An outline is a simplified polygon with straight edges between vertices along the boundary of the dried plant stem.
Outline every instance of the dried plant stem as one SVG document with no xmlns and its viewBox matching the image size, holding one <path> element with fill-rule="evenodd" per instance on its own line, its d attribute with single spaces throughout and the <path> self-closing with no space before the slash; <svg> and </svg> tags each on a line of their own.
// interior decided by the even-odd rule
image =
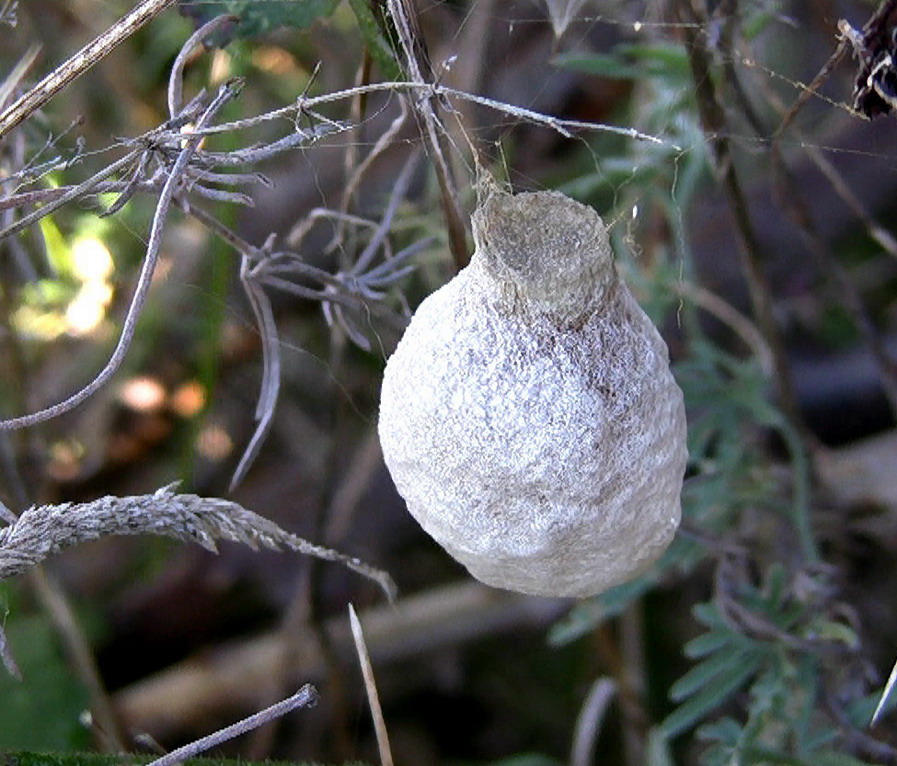
<svg viewBox="0 0 897 766">
<path fill-rule="evenodd" d="M 164 756 L 151 762 L 148 766 L 173 766 L 198 755 L 229 740 L 253 730 L 300 707 L 313 707 L 317 702 L 317 692 L 311 685 L 306 684 L 290 697 L 236 723 L 198 740 L 175 750 Z"/>
<path fill-rule="evenodd" d="M 175 494 L 172 484 L 149 495 L 121 497 L 107 496 L 88 503 L 33 506 L 24 512 L 15 523 L 0 529 L 0 580 L 20 574 L 57 552 L 84 542 L 112 535 L 154 534 L 197 543 L 209 550 L 216 551 L 216 540 L 226 540 L 245 544 L 255 549 L 291 550 L 327 561 L 340 563 L 378 583 L 390 599 L 394 597 L 395 587 L 389 575 L 354 558 L 312 543 L 285 531 L 275 524 L 231 501 L 218 498 L 205 498 L 190 494 Z"/>
<path fill-rule="evenodd" d="M 42 190 L 30 193 L 27 197 L 19 195 L 16 206 L 34 201 L 45 201 L 44 205 L 19 219 L 0 231 L 0 240 L 4 239 L 27 227 L 66 204 L 87 194 L 96 191 L 96 187 L 107 178 L 133 162 L 138 156 L 140 152 L 135 150 L 128 153 L 78 185 L 66 189 Z M 12 207 L 13 205 L 4 204 L 3 207 Z"/>
<path fill-rule="evenodd" d="M 499 111 L 521 120 L 543 125 L 552 129 L 567 138 L 573 137 L 575 130 L 605 132 L 659 145 L 669 145 L 675 149 L 682 149 L 662 138 L 632 128 L 585 121 L 563 119 L 435 83 L 406 82 L 371 83 L 313 97 L 301 97 L 292 105 L 276 109 L 255 117 L 237 120 L 194 131 L 193 135 L 208 135 L 253 127 L 261 123 L 288 117 L 294 117 L 302 112 L 324 104 L 338 102 L 365 94 L 386 91 L 399 93 L 403 92 L 422 93 L 437 98 L 455 98 Z"/>
<path fill-rule="evenodd" d="M 450 247 L 456 266 L 459 270 L 467 265 L 469 258 L 466 238 L 467 231 L 459 205 L 457 186 L 450 160 L 451 155 L 445 128 L 438 115 L 437 100 L 434 95 L 424 93 L 422 97 L 415 100 L 414 105 L 423 122 L 423 132 L 440 188 Z M 434 80 L 425 45 L 414 10 L 406 0 L 387 0 L 388 11 L 395 25 L 404 58 L 405 68 L 410 80 L 420 84 L 429 84 Z"/>
<path fill-rule="evenodd" d="M 38 45 L 32 45 L 26 52 L 0 84 L 0 108 L 4 107 L 15 91 L 21 81 L 33 65 L 37 58 L 42 47 Z M 0 19 L 2 19 L 2 11 L 0 11 Z"/>
<path fill-rule="evenodd" d="M 764 269 L 762 254 L 736 167 L 725 123 L 725 116 L 717 97 L 707 51 L 700 43 L 696 27 L 691 23 L 687 23 L 684 29 L 701 122 L 710 146 L 715 170 L 728 198 L 730 209 L 735 219 L 742 265 L 756 319 L 772 355 L 774 378 L 781 408 L 794 429 L 809 443 L 800 414 L 783 343 L 774 317 L 771 290 Z M 686 15 L 684 22 L 701 22 L 701 13 L 686 0 L 679 5 L 680 11 Z M 812 561 L 819 557 L 815 545 L 811 538 L 802 540 L 805 555 Z"/>
<path fill-rule="evenodd" d="M 806 245 L 815 258 L 821 270 L 831 280 L 875 360 L 881 384 L 892 413 L 897 415 L 897 361 L 893 358 L 866 307 L 859 291 L 842 265 L 816 230 L 808 207 L 781 153 L 774 149 L 776 175 L 782 187 L 779 197 L 785 210 L 802 234 Z"/>
<path fill-rule="evenodd" d="M 380 702 L 370 658 L 365 641 L 361 625 L 353 604 L 350 603 L 348 608 L 351 630 L 361 669 L 373 721 L 380 756 L 381 766 L 393 766 L 393 761 L 388 734 Z"/>
<path fill-rule="evenodd" d="M 722 298 L 705 288 L 689 282 L 681 282 L 676 284 L 676 290 L 679 295 L 707 312 L 732 329 L 746 344 L 764 372 L 768 376 L 774 371 L 771 352 L 765 339 L 754 323 Z"/>
<path fill-rule="evenodd" d="M 640 599 L 634 601 L 618 619 L 620 635 L 620 651 L 623 662 L 622 671 L 624 675 L 620 687 L 619 701 L 622 718 L 623 740 L 626 763 L 634 766 L 645 763 L 645 745 L 649 724 L 649 718 L 645 709 L 646 689 L 644 602 Z"/>
<path fill-rule="evenodd" d="M 106 384 L 118 370 L 124 360 L 134 335 L 137 323 L 146 300 L 160 252 L 164 227 L 172 200 L 190 160 L 196 151 L 202 139 L 193 133 L 187 137 L 162 187 L 152 221 L 147 249 L 132 299 L 129 305 L 118 341 L 112 354 L 104 367 L 92 381 L 64 400 L 33 413 L 0 421 L 0 430 L 8 430 L 26 427 L 52 419 L 78 406 Z M 235 92 L 229 84 L 225 84 L 197 122 L 200 127 L 206 125 L 226 101 L 235 96 Z"/>
<path fill-rule="evenodd" d="M 175 0 L 142 0 L 131 11 L 49 74 L 28 92 L 7 107 L 0 115 L 0 137 L 6 134 L 49 100 L 69 83 L 84 73 L 116 47 L 167 7 L 174 4 Z"/>
<path fill-rule="evenodd" d="M 258 688 L 269 683 L 273 675 L 280 673 L 286 683 L 297 683 L 299 679 L 319 679 L 327 672 L 316 635 L 304 625 L 294 630 L 289 667 L 283 667 L 284 638 L 280 630 L 249 638 L 208 655 L 187 659 L 116 693 L 116 708 L 128 726 L 153 732 L 156 737 L 167 737 L 179 726 L 189 726 L 199 716 L 237 704 L 245 709 L 257 703 Z M 535 598 L 492 589 L 471 580 L 403 598 L 395 603 L 361 611 L 369 651 L 375 662 L 396 662 L 444 647 L 455 646 L 482 636 L 518 632 L 526 626 L 546 626 L 570 607 L 559 600 Z M 351 640 L 345 618 L 341 616 L 327 620 L 327 629 L 340 651 L 350 652 Z"/>
<path fill-rule="evenodd" d="M 605 714 L 616 692 L 616 685 L 611 678 L 600 678 L 593 683 L 584 702 L 576 722 L 570 760 L 570 766 L 588 766 L 594 762 L 594 750 Z"/>
</svg>

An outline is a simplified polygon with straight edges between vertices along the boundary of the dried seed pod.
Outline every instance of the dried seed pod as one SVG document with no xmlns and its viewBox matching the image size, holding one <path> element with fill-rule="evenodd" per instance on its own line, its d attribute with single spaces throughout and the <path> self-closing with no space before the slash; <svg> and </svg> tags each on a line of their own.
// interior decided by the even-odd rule
<svg viewBox="0 0 897 766">
<path fill-rule="evenodd" d="M 476 249 L 469 266 L 421 304 L 385 370 L 381 398 L 379 432 L 387 466 L 409 509 L 425 530 L 477 578 L 490 585 L 531 594 L 580 597 L 594 594 L 634 577 L 656 560 L 669 544 L 679 524 L 681 488 L 686 459 L 683 395 L 671 375 L 666 345 L 618 275 L 604 225 L 594 210 L 555 192 L 509 195 L 490 183 L 472 220 Z"/>
</svg>

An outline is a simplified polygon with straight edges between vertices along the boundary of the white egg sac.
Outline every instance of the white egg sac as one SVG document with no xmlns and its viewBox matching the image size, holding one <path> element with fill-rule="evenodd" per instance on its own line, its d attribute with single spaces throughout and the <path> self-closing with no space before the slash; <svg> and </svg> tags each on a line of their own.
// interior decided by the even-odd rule
<svg viewBox="0 0 897 766">
<path fill-rule="evenodd" d="M 421 304 L 385 370 L 381 397 L 379 431 L 386 464 L 402 497 L 419 524 L 475 577 L 490 585 L 530 594 L 581 597 L 591 595 L 635 577 L 653 563 L 670 544 L 680 520 L 680 495 L 687 456 L 683 396 L 670 371 L 667 346 L 617 274 L 605 227 L 595 211 L 556 192 L 510 195 L 491 184 L 484 191 L 472 221 L 476 246 L 470 265 Z"/>
</svg>

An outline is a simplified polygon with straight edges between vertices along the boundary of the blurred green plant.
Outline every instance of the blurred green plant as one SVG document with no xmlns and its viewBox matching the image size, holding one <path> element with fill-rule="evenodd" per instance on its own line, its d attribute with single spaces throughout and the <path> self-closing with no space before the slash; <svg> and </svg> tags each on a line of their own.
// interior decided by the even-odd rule
<svg viewBox="0 0 897 766">
<path fill-rule="evenodd" d="M 203 0 L 199 3 L 194 0 L 179 0 L 181 13 L 194 19 L 197 27 L 220 15 L 230 14 L 239 18 L 239 23 L 233 34 L 239 37 L 251 37 L 263 35 L 281 27 L 305 28 L 321 17 L 329 16 L 337 6 L 339 0 L 303 0 L 299 2 L 285 2 L 281 0 Z"/>
<path fill-rule="evenodd" d="M 88 707 L 88 696 L 86 690 L 74 676 L 59 645 L 59 637 L 47 617 L 42 615 L 25 616 L 20 611 L 9 624 L 6 632 L 11 649 L 24 679 L 20 681 L 0 671 L 0 697 L 3 701 L 0 719 L 0 749 L 43 751 L 72 751 L 86 748 L 91 740 L 89 730 L 81 723 L 80 716 Z"/>
<path fill-rule="evenodd" d="M 727 349 L 729 338 L 717 328 L 710 336 L 700 315 L 709 303 L 697 291 L 684 221 L 701 183 L 709 177 L 707 141 L 699 120 L 687 51 L 682 45 L 661 41 L 653 45 L 617 45 L 609 54 L 572 53 L 556 56 L 555 65 L 601 77 L 629 81 L 640 93 L 626 102 L 634 112 L 622 117 L 642 130 L 666 138 L 662 145 L 605 143 L 592 149 L 596 170 L 565 182 L 566 192 L 599 202 L 613 199 L 609 219 L 621 222 L 614 233 L 622 265 L 650 316 L 659 324 L 674 316 L 681 335 L 674 372 L 684 394 L 689 418 L 689 467 L 683 494 L 683 530 L 662 559 L 642 577 L 575 606 L 549 633 L 549 642 L 562 645 L 590 633 L 653 590 L 702 567 L 713 567 L 713 597 L 693 607 L 694 618 L 704 631 L 684 646 L 684 655 L 695 663 L 670 689 L 671 710 L 652 734 L 649 763 L 669 763 L 682 735 L 694 730 L 704 764 L 862 764 L 851 752 L 891 756 L 864 732 L 880 693 L 868 695 L 861 644 L 849 606 L 840 601 L 836 570 L 822 561 L 811 525 L 811 473 L 803 439 L 771 398 L 770 371 L 759 346 L 743 359 Z M 630 255 L 630 220 L 636 224 L 645 209 L 668 229 L 673 248 L 657 248 L 646 265 L 640 253 Z M 743 20 L 748 39 L 758 36 L 778 12 L 770 3 L 757 3 Z M 745 327 L 728 326 L 728 335 L 753 344 Z M 777 440 L 787 455 L 786 473 L 769 444 Z"/>
</svg>

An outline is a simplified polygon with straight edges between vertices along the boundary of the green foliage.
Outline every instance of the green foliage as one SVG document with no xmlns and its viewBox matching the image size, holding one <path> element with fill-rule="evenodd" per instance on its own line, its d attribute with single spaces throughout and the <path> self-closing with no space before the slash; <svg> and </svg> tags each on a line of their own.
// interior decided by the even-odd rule
<svg viewBox="0 0 897 766">
<path fill-rule="evenodd" d="M 240 17 L 240 22 L 235 33 L 238 38 L 252 37 L 266 34 L 280 27 L 305 28 L 319 18 L 329 16 L 338 4 L 338 0 L 204 0 L 200 3 L 196 3 L 191 0 L 180 0 L 181 12 L 195 19 L 198 26 L 217 16 L 224 14 L 230 14 Z"/>
<path fill-rule="evenodd" d="M 684 647 L 684 654 L 699 661 L 671 687 L 670 696 L 679 705 L 660 726 L 665 736 L 672 739 L 713 715 L 717 719 L 698 728 L 698 738 L 707 743 L 701 762 L 713 766 L 732 763 L 751 764 L 757 763 L 818 764 L 840 755 L 835 748 L 842 732 L 821 696 L 820 679 L 825 672 L 824 655 L 848 657 L 857 640 L 848 626 L 839 622 L 839 631 L 826 630 L 825 624 L 833 621 L 826 617 L 816 596 L 801 597 L 782 565 L 773 563 L 767 571 L 763 585 L 757 586 L 743 580 L 723 583 L 720 601 L 724 607 L 712 602 L 695 606 L 694 616 L 707 630 Z M 723 713 L 727 703 L 747 688 L 747 701 L 739 707 L 745 711 L 744 721 Z M 806 589 L 809 594 L 822 592 L 826 584 L 818 580 Z M 810 576 L 804 572 L 793 579 Z"/>
<path fill-rule="evenodd" d="M 392 47 L 384 35 L 382 26 L 378 22 L 368 0 L 349 0 L 349 5 L 355 15 L 368 52 L 373 60 L 379 67 L 385 80 L 398 80 L 401 76 L 401 71 L 396 60 Z"/>
<path fill-rule="evenodd" d="M 23 676 L 21 682 L 0 670 L 0 698 L 3 702 L 0 718 L 0 748 L 15 749 L 69 751 L 86 747 L 89 743 L 88 731 L 79 723 L 79 716 L 87 707 L 87 694 L 68 668 L 58 645 L 58 639 L 47 618 L 40 616 L 25 617 L 19 615 L 5 626 L 11 649 Z"/>
<path fill-rule="evenodd" d="M 673 83 L 685 84 L 690 76 L 687 56 L 683 46 L 666 43 L 660 43 L 652 45 L 619 44 L 608 54 L 600 54 L 594 53 L 584 54 L 576 52 L 561 54 L 554 59 L 555 65 L 594 75 L 613 79 L 642 80 L 647 77 L 661 77 Z"/>
</svg>

